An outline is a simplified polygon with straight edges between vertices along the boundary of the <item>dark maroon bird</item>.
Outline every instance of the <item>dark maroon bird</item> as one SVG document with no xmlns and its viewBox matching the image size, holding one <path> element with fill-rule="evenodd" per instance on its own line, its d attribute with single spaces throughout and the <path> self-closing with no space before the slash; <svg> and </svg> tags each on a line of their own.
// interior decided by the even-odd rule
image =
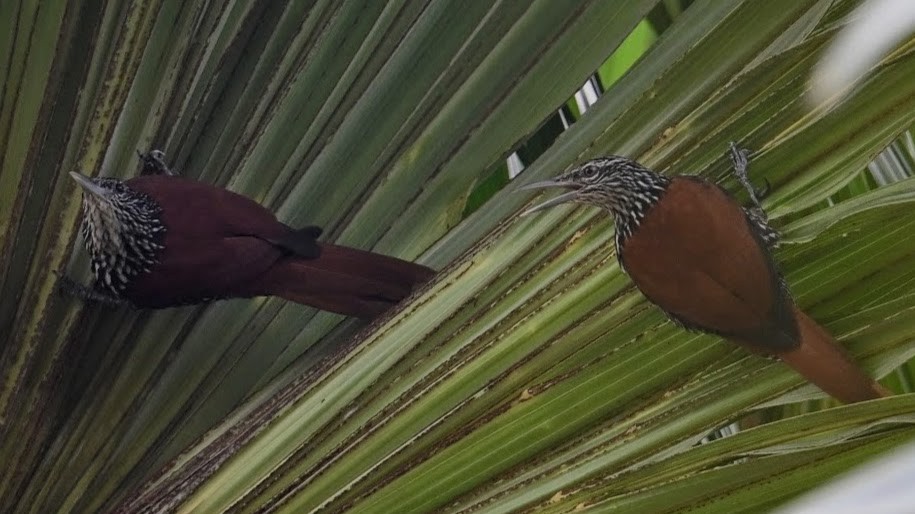
<svg viewBox="0 0 915 514">
<path fill-rule="evenodd" d="M 583 163 L 554 180 L 535 183 L 525 188 L 563 188 L 569 191 L 532 208 L 527 213 L 571 201 L 600 207 L 612 214 L 616 228 L 616 254 L 621 265 L 645 296 L 683 327 L 719 335 L 758 353 L 777 356 L 827 393 L 844 402 L 857 402 L 891 394 L 859 368 L 829 333 L 795 305 L 771 255 L 770 246 L 777 243 L 778 235 L 769 225 L 746 175 L 747 155 L 732 145 L 732 157 L 738 177 L 748 190 L 756 208 L 744 209 L 722 188 L 696 177 L 665 177 L 628 158 L 617 156 L 602 157 Z"/>
<path fill-rule="evenodd" d="M 209 184 L 177 177 L 162 163 L 162 152 L 154 151 L 142 156 L 145 175 L 125 181 L 112 178 L 89 178 L 75 172 L 70 174 L 83 187 L 83 233 L 96 281 L 94 288 L 87 288 L 64 278 L 61 287 L 84 298 L 112 303 L 125 303 L 142 308 L 164 308 L 235 297 L 276 296 L 320 309 L 368 319 L 390 308 L 433 275 L 433 269 L 387 256 L 317 241 L 322 229 L 311 226 L 296 230 L 277 220 L 270 211 L 249 198 Z"/>
</svg>

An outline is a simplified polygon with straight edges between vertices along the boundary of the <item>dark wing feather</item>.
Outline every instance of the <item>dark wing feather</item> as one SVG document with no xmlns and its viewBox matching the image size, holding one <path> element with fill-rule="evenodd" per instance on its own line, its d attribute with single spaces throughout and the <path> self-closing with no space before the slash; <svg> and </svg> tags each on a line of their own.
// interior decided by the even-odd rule
<svg viewBox="0 0 915 514">
<path fill-rule="evenodd" d="M 661 202 L 650 209 L 633 235 L 624 242 L 623 255 L 628 272 L 642 293 L 684 326 L 740 339 L 759 345 L 761 351 L 770 352 L 791 348 L 796 344 L 797 333 L 790 302 L 774 263 L 764 243 L 751 226 L 742 208 L 717 186 L 697 179 L 678 177 L 671 182 Z"/>
<path fill-rule="evenodd" d="M 246 235 L 268 240 L 277 240 L 286 237 L 290 229 L 278 221 L 273 213 L 250 198 L 209 184 L 179 177 L 159 176 L 139 176 L 125 182 L 132 189 L 148 194 L 163 207 L 163 223 L 170 232 L 179 231 L 181 236 L 186 238 L 201 237 L 210 238 Z"/>
<path fill-rule="evenodd" d="M 137 307 L 159 308 L 193 304 L 215 299 L 256 296 L 249 285 L 258 279 L 283 257 L 283 251 L 270 243 L 254 237 L 242 236 L 221 238 L 169 238 L 159 262 L 152 267 L 149 273 L 138 275 L 123 293 Z"/>
<path fill-rule="evenodd" d="M 178 177 L 158 175 L 137 177 L 126 182 L 128 187 L 147 194 L 156 199 L 163 208 L 163 224 L 172 232 L 179 231 L 182 238 L 202 237 L 206 238 L 248 236 L 260 238 L 293 253 L 306 258 L 315 258 L 321 253 L 316 241 L 321 233 L 320 227 L 308 226 L 296 231 L 278 221 L 272 212 L 250 198 L 206 183 Z"/>
</svg>

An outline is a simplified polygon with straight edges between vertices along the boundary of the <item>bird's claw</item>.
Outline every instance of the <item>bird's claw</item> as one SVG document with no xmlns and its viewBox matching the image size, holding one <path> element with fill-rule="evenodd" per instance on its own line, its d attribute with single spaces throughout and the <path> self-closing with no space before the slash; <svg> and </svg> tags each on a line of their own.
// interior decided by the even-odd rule
<svg viewBox="0 0 915 514">
<path fill-rule="evenodd" d="M 748 168 L 750 151 L 746 149 L 740 149 L 734 141 L 729 144 L 730 152 L 730 157 L 735 175 L 743 186 L 748 192 L 754 205 L 761 210 L 760 199 L 763 199 L 770 192 L 770 184 L 768 180 L 764 180 L 765 184 L 762 188 L 757 189 L 751 183 L 748 176 Z"/>
<path fill-rule="evenodd" d="M 165 162 L 165 155 L 163 151 L 157 149 L 153 149 L 146 153 L 143 153 L 139 150 L 136 151 L 141 163 L 141 175 L 156 175 L 177 176 L 177 173 L 171 170 Z"/>
<path fill-rule="evenodd" d="M 748 166 L 750 151 L 738 148 L 736 143 L 730 142 L 730 156 L 735 174 L 739 181 L 748 192 L 754 206 L 745 209 L 748 218 L 756 228 L 759 235 L 770 248 L 778 247 L 780 236 L 778 232 L 769 225 L 766 213 L 760 204 L 760 200 L 766 197 L 770 191 L 771 185 L 767 179 L 763 179 L 764 185 L 759 188 L 753 186 L 748 177 Z"/>
<path fill-rule="evenodd" d="M 78 282 L 56 270 L 51 271 L 57 278 L 56 288 L 59 294 L 75 297 L 85 301 L 96 302 L 111 305 L 124 305 L 128 303 L 125 300 L 109 293 L 98 289 L 86 286 Z"/>
<path fill-rule="evenodd" d="M 746 173 L 748 165 L 750 152 L 748 149 L 743 149 L 738 147 L 735 142 L 729 142 L 730 156 L 734 169 L 739 173 Z"/>
<path fill-rule="evenodd" d="M 79 297 L 85 287 L 66 275 L 62 274 L 57 270 L 50 270 L 57 277 L 56 286 L 57 291 L 61 294 Z"/>
</svg>

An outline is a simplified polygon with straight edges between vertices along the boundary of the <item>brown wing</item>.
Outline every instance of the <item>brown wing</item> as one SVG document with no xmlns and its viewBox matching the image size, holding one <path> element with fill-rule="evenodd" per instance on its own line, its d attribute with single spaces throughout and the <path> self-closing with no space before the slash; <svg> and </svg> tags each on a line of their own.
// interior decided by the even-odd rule
<svg viewBox="0 0 915 514">
<path fill-rule="evenodd" d="M 316 227 L 306 227 L 301 230 L 293 230 L 277 220 L 273 213 L 253 200 L 228 190 L 205 183 L 173 176 L 155 175 L 134 178 L 125 182 L 128 187 L 152 196 L 163 208 L 162 221 L 172 234 L 179 229 L 180 236 L 187 239 L 250 236 L 259 238 L 284 248 L 303 257 L 314 258 L 321 253 L 315 241 L 322 231 Z"/>
<path fill-rule="evenodd" d="M 726 336 L 735 337 L 758 346 L 764 351 L 782 351 L 795 346 L 797 339 L 797 331 L 791 309 L 791 302 L 783 288 L 772 259 L 758 235 L 754 233 L 740 205 L 717 186 L 698 179 L 679 177 L 673 180 L 657 205 L 651 208 L 632 236 L 625 241 L 622 252 L 625 268 L 641 291 L 655 304 L 688 326 Z"/>
<path fill-rule="evenodd" d="M 125 182 L 129 188 L 151 195 L 163 208 L 163 223 L 172 229 L 178 226 L 187 238 L 200 235 L 208 237 L 221 236 L 252 235 L 260 237 L 276 237 L 284 234 L 287 228 L 277 221 L 272 212 L 249 198 L 209 184 L 183 178 L 158 175 L 136 177 Z"/>
<path fill-rule="evenodd" d="M 266 241 L 251 236 L 186 238 L 167 233 L 167 242 L 159 261 L 151 267 L 150 272 L 138 275 L 128 286 L 124 294 L 135 306 L 147 308 L 160 308 L 197 303 L 213 299 L 256 296 L 258 292 L 250 290 L 249 284 L 258 279 L 283 257 L 283 251 Z"/>
<path fill-rule="evenodd" d="M 166 229 L 162 243 L 164 248 L 149 272 L 135 278 L 124 293 L 136 306 L 155 308 L 194 303 L 213 298 L 243 296 L 249 282 L 261 276 L 285 253 L 276 242 L 298 234 L 276 219 L 270 211 L 251 199 L 208 184 L 178 177 L 151 175 L 128 180 L 125 186 L 151 196 L 161 207 L 161 220 Z M 310 241 L 317 251 L 313 236 Z"/>
</svg>

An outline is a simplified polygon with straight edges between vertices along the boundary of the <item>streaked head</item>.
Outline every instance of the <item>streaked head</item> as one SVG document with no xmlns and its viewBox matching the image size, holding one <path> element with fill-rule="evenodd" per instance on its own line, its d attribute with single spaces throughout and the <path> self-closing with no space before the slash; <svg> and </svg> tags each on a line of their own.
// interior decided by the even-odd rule
<svg viewBox="0 0 915 514">
<path fill-rule="evenodd" d="M 95 203 L 104 201 L 110 203 L 116 200 L 115 196 L 128 194 L 129 190 L 122 181 L 114 178 L 91 178 L 74 171 L 72 171 L 68 174 L 83 188 L 84 194 L 84 201 L 89 201 Z"/>
<path fill-rule="evenodd" d="M 83 202 L 84 220 L 93 230 L 98 231 L 98 236 L 109 235 L 111 239 L 117 239 L 116 233 L 121 231 L 120 225 L 128 221 L 133 212 L 137 210 L 137 193 L 125 185 L 123 181 L 113 178 L 91 178 L 76 172 L 70 172 L 70 176 L 83 188 Z"/>
<path fill-rule="evenodd" d="M 537 182 L 524 186 L 521 190 L 549 188 L 561 188 L 569 191 L 528 209 L 521 214 L 526 215 L 561 204 L 572 202 L 592 205 L 608 210 L 618 217 L 633 214 L 640 216 L 657 200 L 669 181 L 669 179 L 648 169 L 631 159 L 619 156 L 605 156 L 588 161 L 572 168 L 555 179 Z"/>
<path fill-rule="evenodd" d="M 70 172 L 71 177 L 83 188 L 83 236 L 92 260 L 93 271 L 101 284 L 115 292 L 122 290 L 129 277 L 148 269 L 157 259 L 157 254 L 161 247 L 161 237 L 165 230 L 160 219 L 161 209 L 151 197 L 130 188 L 123 181 L 113 178 L 90 178 L 76 172 Z"/>
</svg>

